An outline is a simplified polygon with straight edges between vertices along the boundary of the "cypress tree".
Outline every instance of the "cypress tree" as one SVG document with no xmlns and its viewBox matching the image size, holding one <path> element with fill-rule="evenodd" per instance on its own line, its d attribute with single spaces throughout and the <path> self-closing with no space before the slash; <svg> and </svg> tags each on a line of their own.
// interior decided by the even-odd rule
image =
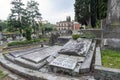
<svg viewBox="0 0 120 80">
<path fill-rule="evenodd" d="M 75 5 L 74 3 L 75 11 L 75 20 L 83 25 L 87 25 L 89 20 L 90 14 L 89 10 L 90 0 L 75 0 Z"/>
</svg>

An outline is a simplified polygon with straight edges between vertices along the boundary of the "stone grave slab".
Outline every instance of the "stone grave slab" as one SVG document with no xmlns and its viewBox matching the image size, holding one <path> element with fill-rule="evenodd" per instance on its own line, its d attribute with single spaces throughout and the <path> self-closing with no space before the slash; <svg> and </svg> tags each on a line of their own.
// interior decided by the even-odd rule
<svg viewBox="0 0 120 80">
<path fill-rule="evenodd" d="M 22 50 L 18 51 L 12 52 L 9 54 L 16 58 L 17 57 L 19 57 L 23 55 L 37 51 L 39 51 L 39 50 L 47 48 L 48 47 L 42 47 L 44 48 L 38 47 L 34 48 L 32 48 L 24 50 L 20 51 Z"/>
<path fill-rule="evenodd" d="M 71 55 L 82 56 L 86 56 L 87 53 L 89 49 L 92 42 L 92 39 L 83 39 L 79 38 L 78 40 L 71 40 L 63 46 L 63 48 L 58 52 L 61 54 Z"/>
<path fill-rule="evenodd" d="M 77 59 L 72 58 L 66 55 L 61 55 L 59 56 L 50 63 L 49 65 L 58 67 L 63 68 L 69 69 L 72 70 L 74 69 L 77 63 Z"/>
<path fill-rule="evenodd" d="M 47 48 L 46 48 L 39 51 L 28 54 L 27 54 L 21 57 L 23 58 L 30 61 L 37 63 L 38 63 L 45 60 L 47 58 L 51 55 L 57 53 L 57 51 L 61 49 L 61 46 L 55 46 Z"/>
</svg>

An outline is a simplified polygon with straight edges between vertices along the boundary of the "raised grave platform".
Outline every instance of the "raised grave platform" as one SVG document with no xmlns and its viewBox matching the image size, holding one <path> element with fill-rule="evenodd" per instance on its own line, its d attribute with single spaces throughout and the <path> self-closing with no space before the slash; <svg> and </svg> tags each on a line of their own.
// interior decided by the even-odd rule
<svg viewBox="0 0 120 80">
<path fill-rule="evenodd" d="M 96 42 L 97 41 L 93 41 L 90 39 L 81 39 L 81 38 L 77 40 L 75 41 L 76 40 L 72 40 L 65 44 L 59 52 L 59 56 L 57 57 L 47 65 L 49 65 L 49 71 L 52 71 L 56 73 L 57 72 L 66 72 L 71 75 L 78 75 L 80 73 L 85 73 L 90 71 L 91 64 L 95 48 Z"/>
<path fill-rule="evenodd" d="M 25 73 L 28 77 L 34 74 L 31 72 L 43 73 L 51 75 L 55 75 L 58 74 L 62 76 L 66 76 L 64 75 L 71 77 L 71 75 L 74 76 L 78 76 L 80 72 L 81 73 L 85 73 L 90 71 L 91 64 L 95 48 L 95 46 L 96 42 L 95 42 L 90 39 L 78 39 L 77 41 L 71 40 L 66 44 L 63 46 L 56 46 L 46 47 L 40 48 L 42 47 L 33 48 L 21 51 L 12 52 L 8 54 L 2 55 L 0 55 L 1 56 L 3 57 L 0 62 L 3 64 L 3 65 L 8 66 L 14 70 L 14 66 L 9 66 L 9 63 L 13 64 L 22 68 L 29 69 L 31 73 L 29 74 L 26 71 Z M 34 76 L 37 77 L 39 76 L 35 74 Z M 6 60 L 8 63 L 8 64 L 6 64 Z M 4 60 L 5 60 L 5 64 L 4 64 Z M 62 72 L 62 74 L 60 73 L 58 72 Z M 16 67 L 15 70 L 17 70 Z M 3 58 L 3 62 L 2 60 Z M 20 71 L 19 69 L 18 71 Z M 55 80 L 57 80 L 56 78 Z M 69 74 L 66 74 L 67 73 Z"/>
<path fill-rule="evenodd" d="M 61 46 L 55 46 L 51 47 L 47 47 L 39 48 L 41 47 L 32 49 L 29 50 L 29 48 L 27 52 L 27 50 L 19 52 L 21 51 L 19 51 L 17 55 L 17 52 L 13 52 L 9 54 L 5 54 L 5 58 L 10 61 L 12 61 L 12 62 L 24 67 L 37 70 L 39 69 L 48 63 L 48 59 L 49 60 L 51 59 L 47 57 L 50 57 L 52 54 L 54 57 L 57 56 L 57 51 L 61 49 Z"/>
</svg>

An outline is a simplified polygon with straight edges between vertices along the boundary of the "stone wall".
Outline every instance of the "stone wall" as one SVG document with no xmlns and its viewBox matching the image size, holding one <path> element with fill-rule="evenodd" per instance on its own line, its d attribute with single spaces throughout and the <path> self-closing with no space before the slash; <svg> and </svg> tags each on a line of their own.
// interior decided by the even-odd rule
<svg viewBox="0 0 120 80">
<path fill-rule="evenodd" d="M 120 25 L 106 25 L 108 26 L 104 26 L 104 32 L 103 30 L 104 34 L 104 38 L 115 38 L 120 39 Z"/>
<path fill-rule="evenodd" d="M 101 38 L 102 30 L 100 29 L 81 29 L 79 32 L 85 33 L 89 33 L 95 35 L 96 38 Z"/>
<path fill-rule="evenodd" d="M 96 80 L 120 80 L 120 70 L 119 69 L 115 69 L 107 68 L 100 66 L 96 66 L 95 69 L 95 75 L 94 75 Z"/>
</svg>

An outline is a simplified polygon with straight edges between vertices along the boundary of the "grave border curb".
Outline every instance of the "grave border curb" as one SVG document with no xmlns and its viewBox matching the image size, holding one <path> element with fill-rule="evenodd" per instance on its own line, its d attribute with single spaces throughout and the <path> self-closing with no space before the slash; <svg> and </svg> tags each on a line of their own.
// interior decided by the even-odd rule
<svg viewBox="0 0 120 80">
<path fill-rule="evenodd" d="M 120 69 L 110 68 L 105 67 L 102 65 L 102 61 L 101 56 L 100 47 L 97 47 L 96 49 L 95 60 L 94 71 L 95 69 L 94 74 L 95 79 L 100 80 L 119 80 L 120 78 Z"/>
</svg>

